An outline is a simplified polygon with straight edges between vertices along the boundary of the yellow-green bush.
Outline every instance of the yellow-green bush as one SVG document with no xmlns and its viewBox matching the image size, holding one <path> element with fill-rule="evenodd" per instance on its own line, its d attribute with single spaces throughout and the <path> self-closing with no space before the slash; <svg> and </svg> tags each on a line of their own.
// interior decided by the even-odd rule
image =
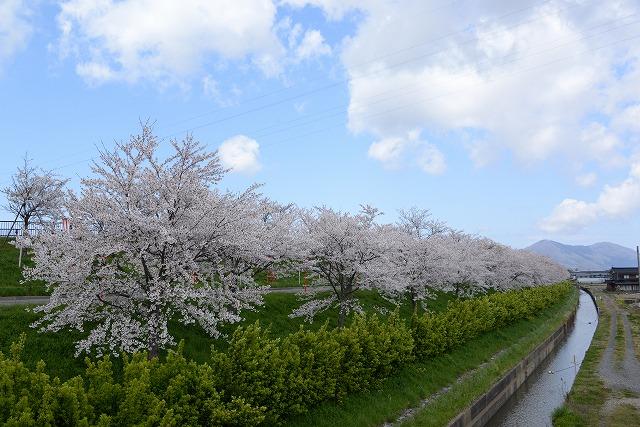
<svg viewBox="0 0 640 427">
<path fill-rule="evenodd" d="M 492 294 L 468 300 L 450 302 L 446 311 L 439 313 L 427 313 L 421 316 L 415 316 L 412 320 L 412 332 L 415 344 L 414 354 L 419 358 L 431 357 L 448 351 L 481 334 L 506 325 L 518 320 L 533 317 L 536 313 L 560 300 L 570 292 L 572 284 L 568 283 L 563 283 L 552 286 L 537 287 Z"/>
<path fill-rule="evenodd" d="M 213 351 L 210 363 L 199 364 L 185 359 L 180 348 L 163 359 L 148 360 L 145 352 L 124 357 L 123 371 L 116 374 L 108 357 L 95 361 L 88 360 L 85 374 L 63 382 L 46 374 L 44 362 L 40 362 L 35 370 L 27 368 L 19 358 L 25 339 L 12 345 L 10 355 L 0 354 L 0 424 L 12 426 L 51 425 L 57 426 L 182 425 L 235 425 L 278 424 L 288 417 L 305 412 L 322 401 L 332 399 L 339 400 L 350 393 L 375 387 L 402 365 L 415 358 L 423 359 L 444 353 L 483 333 L 529 317 L 560 300 L 571 290 L 571 284 L 564 284 L 499 293 L 468 300 L 451 302 L 445 312 L 413 317 L 410 327 L 395 313 L 384 319 L 377 316 L 358 316 L 347 328 L 331 329 L 326 324 L 317 331 L 302 329 L 283 338 L 270 338 L 269 330 L 258 323 L 235 331 L 226 351 Z"/>
</svg>

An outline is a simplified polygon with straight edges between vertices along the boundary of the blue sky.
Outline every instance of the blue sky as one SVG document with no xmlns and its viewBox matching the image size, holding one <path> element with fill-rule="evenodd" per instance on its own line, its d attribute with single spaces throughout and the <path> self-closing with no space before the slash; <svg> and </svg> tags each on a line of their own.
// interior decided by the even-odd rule
<svg viewBox="0 0 640 427">
<path fill-rule="evenodd" d="M 148 0 L 3 0 L 0 4 L 0 139 L 1 151 L 0 186 L 6 186 L 25 151 L 39 165 L 72 179 L 72 186 L 89 173 L 89 162 L 101 144 L 109 145 L 138 131 L 138 119 L 155 120 L 157 134 L 167 140 L 189 132 L 213 149 L 219 148 L 224 162 L 233 169 L 221 185 L 237 190 L 256 182 L 264 183 L 263 192 L 279 201 L 308 206 L 323 204 L 354 212 L 362 202 L 378 206 L 394 221 L 397 209 L 415 206 L 432 209 L 433 215 L 455 226 L 520 248 L 543 238 L 578 244 L 607 240 L 634 247 L 640 228 L 640 158 L 637 153 L 640 128 L 640 5 L 632 1 L 588 2 L 568 1 L 489 1 L 248 0 L 232 2 Z"/>
</svg>

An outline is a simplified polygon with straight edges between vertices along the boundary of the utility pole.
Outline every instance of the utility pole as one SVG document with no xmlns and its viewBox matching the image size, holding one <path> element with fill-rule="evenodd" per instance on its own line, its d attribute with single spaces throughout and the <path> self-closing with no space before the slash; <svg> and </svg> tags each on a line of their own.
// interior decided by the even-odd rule
<svg viewBox="0 0 640 427">
<path fill-rule="evenodd" d="M 636 246 L 637 257 L 638 275 L 638 279 L 639 289 L 640 287 L 640 247 L 638 246 Z"/>
</svg>

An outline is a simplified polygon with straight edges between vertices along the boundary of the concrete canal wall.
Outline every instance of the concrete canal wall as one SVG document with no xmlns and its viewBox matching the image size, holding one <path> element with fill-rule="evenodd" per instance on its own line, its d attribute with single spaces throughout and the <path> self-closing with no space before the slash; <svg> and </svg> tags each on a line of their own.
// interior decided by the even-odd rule
<svg viewBox="0 0 640 427">
<path fill-rule="evenodd" d="M 456 417 L 449 425 L 451 427 L 484 426 L 492 417 L 517 390 L 536 369 L 564 340 L 573 328 L 575 323 L 576 307 L 564 323 L 542 343 L 538 346 L 497 382 L 486 392 Z"/>
</svg>

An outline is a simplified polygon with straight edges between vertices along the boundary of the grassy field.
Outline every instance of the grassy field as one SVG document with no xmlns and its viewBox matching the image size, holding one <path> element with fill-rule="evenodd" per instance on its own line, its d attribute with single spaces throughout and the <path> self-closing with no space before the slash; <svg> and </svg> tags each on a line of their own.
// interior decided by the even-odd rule
<svg viewBox="0 0 640 427">
<path fill-rule="evenodd" d="M 577 296 L 573 293 L 568 299 L 542 312 L 536 318 L 521 321 L 500 330 L 486 334 L 445 355 L 424 362 L 408 364 L 375 391 L 347 396 L 342 403 L 325 402 L 304 416 L 289 420 L 286 425 L 299 426 L 313 425 L 320 426 L 350 425 L 357 426 L 379 425 L 395 418 L 406 408 L 416 406 L 420 400 L 453 383 L 463 374 L 484 364 L 480 370 L 466 380 L 453 386 L 450 391 L 434 401 L 408 425 L 442 425 L 453 417 L 551 332 L 575 305 Z M 11 342 L 16 341 L 23 332 L 28 336 L 22 358 L 32 368 L 40 358 L 47 363 L 47 373 L 66 379 L 84 372 L 84 360 L 74 358 L 73 341 L 81 337 L 79 332 L 61 332 L 54 334 L 40 334 L 27 326 L 39 316 L 25 310 L 25 306 L 0 307 L 0 350 L 6 352 Z M 255 312 L 249 312 L 244 324 L 257 320 L 270 325 L 273 336 L 283 336 L 297 329 L 303 322 L 299 319 L 289 319 L 288 314 L 298 303 L 294 294 L 274 293 L 266 296 L 265 306 Z M 226 345 L 224 340 L 211 340 L 199 328 L 173 325 L 172 329 L 178 338 L 185 340 L 185 353 L 188 357 L 201 362 L 208 360 L 211 346 L 222 348 Z M 362 295 L 366 309 L 388 303 L 371 291 Z M 435 311 L 444 310 L 451 295 L 442 295 L 436 300 L 429 305 Z M 309 327 L 318 328 L 324 320 L 335 318 L 336 313 L 327 313 Z M 404 319 L 410 318 L 410 307 L 406 305 L 400 308 Z M 226 328 L 229 333 L 236 325 Z M 493 358 L 499 352 L 499 357 Z"/>
<path fill-rule="evenodd" d="M 6 239 L 0 237 L 0 296 L 39 295 L 48 295 L 45 284 L 41 282 L 20 283 L 23 277 L 18 266 L 18 257 L 19 251 Z M 270 280 L 265 272 L 261 272 L 255 275 L 258 283 L 277 288 L 286 287 L 302 287 L 304 283 L 304 276 L 295 274 L 290 276 L 280 276 Z M 25 253 L 22 258 L 26 265 L 30 265 L 31 261 L 27 253 Z"/>
<path fill-rule="evenodd" d="M 0 296 L 33 295 L 46 295 L 47 293 L 44 284 L 40 282 L 34 282 L 21 284 L 22 276 L 20 269 L 18 267 L 18 255 L 19 251 L 5 238 L 0 238 Z M 27 265 L 31 262 L 25 253 L 23 260 Z"/>
<path fill-rule="evenodd" d="M 408 425 L 443 425 L 454 416 L 555 329 L 576 304 L 577 292 L 566 300 L 542 312 L 536 318 L 520 321 L 503 329 L 486 334 L 445 355 L 426 361 L 407 365 L 375 391 L 347 396 L 342 403 L 325 402 L 306 415 L 289 421 L 287 425 L 300 426 L 306 425 L 329 426 L 342 425 L 365 426 L 377 425 L 394 420 L 404 409 L 418 405 L 420 401 L 446 386 L 454 384 L 450 391 L 435 399 L 413 419 L 409 420 Z M 39 317 L 24 306 L 0 307 L 0 351 L 6 352 L 12 342 L 17 341 L 23 332 L 27 337 L 22 359 L 32 368 L 40 360 L 44 360 L 50 375 L 67 379 L 84 372 L 85 364 L 83 358 L 75 358 L 73 342 L 81 338 L 83 333 L 75 331 L 41 334 L 28 326 Z M 247 312 L 241 326 L 258 321 L 269 326 L 273 336 L 280 337 L 295 331 L 304 323 L 302 319 L 292 319 L 287 316 L 301 303 L 293 293 L 272 293 L 265 296 L 265 305 L 255 311 Z M 212 346 L 219 348 L 227 347 L 224 339 L 213 340 L 196 326 L 184 326 L 174 322 L 170 329 L 176 338 L 185 342 L 185 356 L 202 363 L 209 359 Z M 44 287 L 29 289 L 18 284 L 21 277 L 15 261 L 17 256 L 16 249 L 1 241 L 4 245 L 0 254 L 2 273 L 0 277 L 0 295 L 22 295 L 42 293 Z M 376 307 L 395 308 L 375 292 L 361 292 L 360 296 L 366 311 L 371 312 Z M 320 315 L 308 328 L 317 329 L 326 321 L 334 327 L 338 313 L 334 310 Z M 428 304 L 432 311 L 444 310 L 453 295 L 443 294 Z M 288 277 L 272 282 L 271 286 L 297 286 L 298 277 Z M 408 322 L 411 316 L 410 304 L 402 304 L 399 313 Z M 464 381 L 456 383 L 456 379 L 479 366 L 483 367 Z M 239 325 L 225 325 L 223 332 L 229 334 Z M 267 282 L 266 277 L 259 277 L 260 281 Z"/>
<path fill-rule="evenodd" d="M 409 364 L 388 380 L 376 391 L 348 396 L 341 404 L 326 402 L 313 410 L 309 414 L 290 421 L 287 425 L 298 426 L 334 426 L 338 425 L 361 426 L 378 426 L 387 421 L 394 421 L 404 409 L 417 406 L 421 400 L 449 385 L 466 372 L 483 364 L 487 364 L 466 380 L 454 385 L 449 392 L 436 399 L 418 413 L 416 417 L 407 421 L 406 425 L 425 426 L 443 426 L 469 404 L 559 326 L 577 303 L 577 291 L 564 301 L 542 312 L 536 318 L 517 322 L 501 330 L 488 333 L 445 355 L 426 361 Z M 498 358 L 492 359 L 497 352 L 501 352 Z"/>
</svg>

